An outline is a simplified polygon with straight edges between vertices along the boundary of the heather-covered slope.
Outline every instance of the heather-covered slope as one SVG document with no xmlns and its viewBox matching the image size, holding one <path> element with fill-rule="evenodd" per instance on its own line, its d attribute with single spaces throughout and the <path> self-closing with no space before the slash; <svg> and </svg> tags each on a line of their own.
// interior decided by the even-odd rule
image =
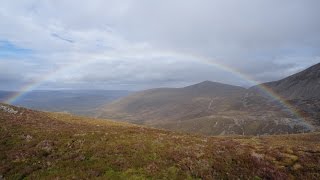
<svg viewBox="0 0 320 180">
<path fill-rule="evenodd" d="M 89 179 L 95 178 L 104 179 L 226 179 L 320 179 L 320 137 L 319 133 L 292 135 L 253 137 L 247 136 L 212 137 L 198 136 L 171 132 L 104 120 L 97 120 L 63 114 L 39 112 L 7 105 L 0 103 L 0 177 L 6 179 Z"/>
</svg>

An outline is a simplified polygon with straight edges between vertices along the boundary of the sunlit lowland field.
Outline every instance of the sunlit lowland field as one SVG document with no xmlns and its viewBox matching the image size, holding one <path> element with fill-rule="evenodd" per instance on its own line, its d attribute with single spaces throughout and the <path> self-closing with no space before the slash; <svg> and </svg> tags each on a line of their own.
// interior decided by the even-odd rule
<svg viewBox="0 0 320 180">
<path fill-rule="evenodd" d="M 320 179 L 320 133 L 268 136 L 231 136 L 215 137 L 173 132 L 124 123 L 80 117 L 61 113 L 54 113 L 42 112 L 1 104 L 0 109 L 0 179 L 131 179 Z"/>
</svg>

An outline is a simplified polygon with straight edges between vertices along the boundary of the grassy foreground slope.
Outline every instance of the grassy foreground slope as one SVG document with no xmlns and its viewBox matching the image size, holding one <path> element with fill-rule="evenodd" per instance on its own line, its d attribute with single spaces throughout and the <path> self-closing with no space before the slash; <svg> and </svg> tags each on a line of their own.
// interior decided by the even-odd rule
<svg viewBox="0 0 320 180">
<path fill-rule="evenodd" d="M 213 137 L 199 136 L 154 129 L 122 123 L 78 117 L 64 114 L 41 112 L 0 104 L 0 179 L 37 179 L 41 178 L 52 179 L 86 179 L 90 178 L 103 179 L 232 179 L 238 178 L 243 179 L 320 179 L 320 133 L 292 135 L 254 137 L 245 136 Z"/>
</svg>

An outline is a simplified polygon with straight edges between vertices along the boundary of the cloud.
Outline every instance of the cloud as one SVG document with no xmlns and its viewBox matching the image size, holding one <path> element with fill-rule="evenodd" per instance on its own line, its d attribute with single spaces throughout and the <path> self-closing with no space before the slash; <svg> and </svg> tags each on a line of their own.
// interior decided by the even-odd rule
<svg viewBox="0 0 320 180">
<path fill-rule="evenodd" d="M 260 82 L 276 80 L 299 71 L 319 61 L 320 53 L 320 25 L 318 9 L 320 2 L 316 0 L 305 1 L 293 0 L 278 1 L 274 0 L 264 1 L 239 0 L 163 1 L 134 0 L 113 1 L 96 0 L 79 2 L 75 0 L 66 1 L 60 0 L 51 1 L 47 0 L 41 1 L 31 0 L 13 1 L 5 0 L 1 3 L 0 12 L 0 40 L 11 46 L 10 50 L 0 50 L 0 62 L 3 69 L 1 76 L 1 88 L 7 87 L 8 82 L 15 84 L 14 89 L 36 79 L 45 79 L 38 88 L 100 88 L 117 89 L 121 88 L 140 89 L 162 86 L 180 86 L 205 80 L 210 80 L 245 86 L 252 85 L 237 74 L 223 70 L 219 64 L 235 69 Z M 28 53 L 20 51 L 14 51 L 18 49 L 26 49 Z M 4 52 L 10 52 L 10 56 L 3 56 Z"/>
<path fill-rule="evenodd" d="M 74 41 L 72 40 L 61 36 L 56 33 L 55 33 L 50 34 L 54 37 L 59 39 L 70 43 L 74 43 Z"/>
</svg>

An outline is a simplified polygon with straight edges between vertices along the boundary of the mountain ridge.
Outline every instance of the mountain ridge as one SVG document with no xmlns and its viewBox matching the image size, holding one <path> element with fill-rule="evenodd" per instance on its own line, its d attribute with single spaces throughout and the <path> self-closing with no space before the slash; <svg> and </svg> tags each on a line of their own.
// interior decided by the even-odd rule
<svg viewBox="0 0 320 180">
<path fill-rule="evenodd" d="M 261 84 L 261 85 L 266 87 L 275 93 L 287 99 L 314 99 L 312 98 L 320 99 L 320 63 L 318 63 L 304 70 L 292 75 L 277 81 L 274 81 Z M 249 88 L 249 90 L 254 91 L 255 90 L 257 86 L 252 86 L 254 87 Z"/>
<path fill-rule="evenodd" d="M 320 86 L 313 83 L 320 80 L 320 64 L 317 64 L 305 70 L 278 81 L 258 85 L 247 89 L 242 87 L 215 82 L 205 81 L 192 85 L 181 88 L 164 88 L 141 91 L 120 99 L 105 106 L 98 110 L 96 117 L 111 118 L 134 123 L 148 125 L 154 127 L 191 132 L 202 132 L 209 135 L 230 134 L 249 134 L 256 135 L 262 133 L 262 134 L 295 133 L 312 131 L 320 126 L 320 117 L 318 112 L 320 111 L 320 103 L 313 99 L 318 95 L 300 96 L 307 92 L 318 90 L 320 96 Z M 265 94 L 258 86 L 265 86 L 269 91 L 278 93 L 282 97 L 286 98 L 285 102 L 280 102 Z M 279 87 L 286 87 L 291 84 L 297 84 L 299 79 L 303 80 L 297 91 L 293 90 L 286 94 Z M 282 104 L 289 103 L 295 108 L 304 114 L 303 120 L 293 114 L 290 109 Z M 201 124 L 198 129 L 192 127 Z M 310 108 L 310 103 L 314 105 Z M 209 126 L 213 128 L 205 127 Z"/>
</svg>

